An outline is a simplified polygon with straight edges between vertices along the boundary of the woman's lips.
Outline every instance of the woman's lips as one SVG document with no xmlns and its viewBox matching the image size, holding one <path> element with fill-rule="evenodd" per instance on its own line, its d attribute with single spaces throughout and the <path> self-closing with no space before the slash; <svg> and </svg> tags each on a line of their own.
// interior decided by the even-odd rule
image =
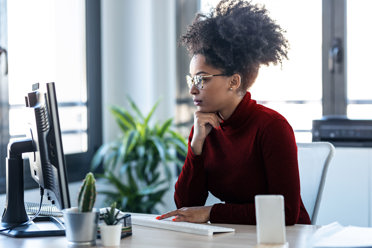
<svg viewBox="0 0 372 248">
<path fill-rule="evenodd" d="M 201 105 L 202 101 L 200 100 L 193 99 L 195 100 L 193 100 L 194 104 L 194 105 L 198 106 Z"/>
</svg>

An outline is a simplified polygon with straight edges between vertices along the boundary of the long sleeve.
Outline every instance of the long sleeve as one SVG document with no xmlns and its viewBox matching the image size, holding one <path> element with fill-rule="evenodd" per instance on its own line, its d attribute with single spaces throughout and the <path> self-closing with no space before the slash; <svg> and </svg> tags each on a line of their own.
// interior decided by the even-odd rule
<svg viewBox="0 0 372 248">
<path fill-rule="evenodd" d="M 208 193 L 206 181 L 206 176 L 205 171 L 203 165 L 203 160 L 202 155 L 195 155 L 192 150 L 190 145 L 193 133 L 193 128 L 192 128 L 189 139 L 188 144 L 188 150 L 186 159 L 180 175 L 177 182 L 175 186 L 175 192 L 174 197 L 177 208 L 192 206 L 204 206 Z"/>
</svg>

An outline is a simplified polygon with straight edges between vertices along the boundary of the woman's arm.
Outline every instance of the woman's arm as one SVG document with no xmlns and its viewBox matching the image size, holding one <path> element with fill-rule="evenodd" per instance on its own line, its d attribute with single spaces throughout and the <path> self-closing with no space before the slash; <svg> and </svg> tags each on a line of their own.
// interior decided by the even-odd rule
<svg viewBox="0 0 372 248">
<path fill-rule="evenodd" d="M 191 141 L 193 137 L 194 127 L 193 127 L 190 134 L 189 139 L 188 146 L 188 150 L 184 165 L 176 183 L 175 188 L 175 192 L 174 197 L 177 208 L 185 207 L 198 206 L 204 206 L 208 193 L 205 173 L 203 163 L 203 159 L 201 155 L 195 155 L 191 147 Z"/>
</svg>

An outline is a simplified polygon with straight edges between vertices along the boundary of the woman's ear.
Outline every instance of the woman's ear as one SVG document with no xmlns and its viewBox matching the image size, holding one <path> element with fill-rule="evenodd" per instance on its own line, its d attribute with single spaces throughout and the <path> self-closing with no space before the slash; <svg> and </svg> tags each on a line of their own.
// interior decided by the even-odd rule
<svg viewBox="0 0 372 248">
<path fill-rule="evenodd" d="M 229 85 L 229 89 L 231 90 L 235 90 L 239 88 L 241 84 L 241 77 L 240 75 L 236 73 L 237 74 L 233 74 L 231 77 L 231 80 Z"/>
</svg>

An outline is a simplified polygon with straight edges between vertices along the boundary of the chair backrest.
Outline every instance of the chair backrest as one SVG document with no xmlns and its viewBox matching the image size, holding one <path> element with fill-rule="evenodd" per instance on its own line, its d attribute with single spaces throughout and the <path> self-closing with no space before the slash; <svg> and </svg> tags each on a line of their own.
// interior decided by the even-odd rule
<svg viewBox="0 0 372 248">
<path fill-rule="evenodd" d="M 298 151 L 298 159 L 300 179 L 301 196 L 306 209 L 310 217 L 312 225 L 316 223 L 318 213 L 327 172 L 330 162 L 334 154 L 335 148 L 331 143 L 327 142 L 313 142 L 311 143 L 297 143 Z"/>
</svg>

